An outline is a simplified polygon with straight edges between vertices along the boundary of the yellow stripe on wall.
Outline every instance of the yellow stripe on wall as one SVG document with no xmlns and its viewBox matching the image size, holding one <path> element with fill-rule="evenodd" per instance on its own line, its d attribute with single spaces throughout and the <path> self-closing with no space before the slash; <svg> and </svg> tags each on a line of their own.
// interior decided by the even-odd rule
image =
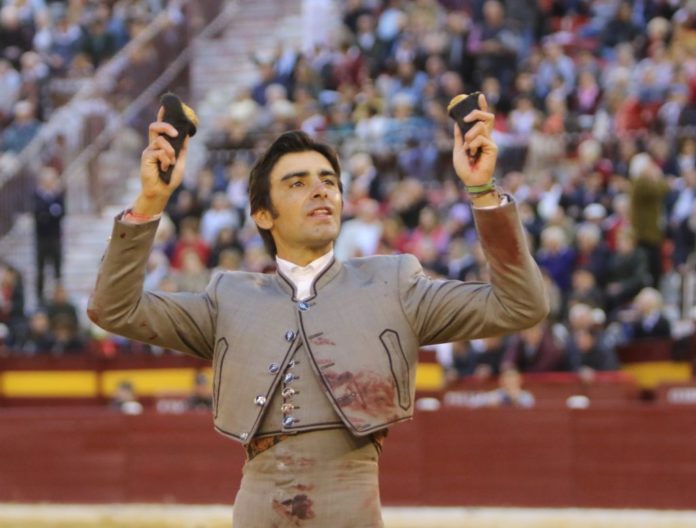
<svg viewBox="0 0 696 528">
<path fill-rule="evenodd" d="M 2 374 L 2 381 L 0 385 L 3 389 L 3 396 L 8 397 L 97 397 L 97 373 L 90 371 L 9 371 Z"/>
<path fill-rule="evenodd" d="M 188 393 L 193 390 L 196 370 L 191 368 L 181 368 L 177 369 L 144 369 L 103 371 L 102 384 L 103 395 L 112 396 L 121 381 L 128 381 L 132 383 L 137 396 L 151 396 L 168 392 L 177 393 Z"/>
<path fill-rule="evenodd" d="M 623 365 L 621 370 L 632 374 L 641 388 L 652 389 L 664 382 L 682 382 L 691 380 L 692 370 L 690 363 L 686 362 L 666 362 L 646 362 L 627 364 Z"/>
<path fill-rule="evenodd" d="M 418 363 L 416 369 L 416 388 L 420 390 L 438 390 L 442 388 L 444 384 L 444 371 L 441 365 L 434 363 Z"/>
</svg>

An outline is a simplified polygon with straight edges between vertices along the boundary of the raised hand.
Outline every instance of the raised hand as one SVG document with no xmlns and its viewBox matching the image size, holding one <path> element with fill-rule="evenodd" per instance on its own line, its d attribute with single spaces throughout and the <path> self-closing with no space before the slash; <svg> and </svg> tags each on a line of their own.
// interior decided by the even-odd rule
<svg viewBox="0 0 696 528">
<path fill-rule="evenodd" d="M 173 148 L 165 136 L 174 137 L 178 135 L 176 129 L 171 125 L 162 121 L 163 109 L 160 108 L 156 122 L 151 123 L 149 127 L 149 144 L 142 153 L 140 168 L 141 191 L 133 208 L 134 213 L 145 215 L 153 215 L 161 213 L 164 209 L 172 193 L 180 184 L 183 178 L 188 146 L 188 138 L 185 140 L 177 160 Z M 159 169 L 167 170 L 171 164 L 175 165 L 170 182 L 168 184 L 162 181 L 159 176 Z"/>
<path fill-rule="evenodd" d="M 493 177 L 497 159 L 498 147 L 493 141 L 491 136 L 494 122 L 494 115 L 488 111 L 488 105 L 484 95 L 480 93 L 478 103 L 481 110 L 473 110 L 463 120 L 467 122 L 478 121 L 463 138 L 458 126 L 454 125 L 454 139 L 453 162 L 456 173 L 465 186 L 479 186 L 490 182 Z"/>
</svg>

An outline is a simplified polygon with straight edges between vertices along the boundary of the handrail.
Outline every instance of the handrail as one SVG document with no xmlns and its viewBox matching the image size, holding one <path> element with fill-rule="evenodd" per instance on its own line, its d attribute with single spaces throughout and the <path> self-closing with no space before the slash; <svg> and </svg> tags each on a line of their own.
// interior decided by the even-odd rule
<svg viewBox="0 0 696 528">
<path fill-rule="evenodd" d="M 67 181 L 100 153 L 114 137 L 117 131 L 125 124 L 136 116 L 180 73 L 190 60 L 196 41 L 200 39 L 205 39 L 222 30 L 229 21 L 229 18 L 237 12 L 239 6 L 237 1 L 228 3 L 216 18 L 207 25 L 153 83 L 144 90 L 136 99 L 132 101 L 120 115 L 109 121 L 102 132 L 76 157 L 64 171 L 64 177 Z"/>
<path fill-rule="evenodd" d="M 129 66 L 132 53 L 155 39 L 172 24 L 170 11 L 165 9 L 145 28 L 112 58 L 98 69 L 93 78 L 85 82 L 71 99 L 54 112 L 25 149 L 15 156 L 7 155 L 0 159 L 0 201 L 2 205 L 0 215 L 0 237 L 10 229 L 15 213 L 27 210 L 30 206 L 30 174 L 39 168 L 36 163 L 42 161 L 42 152 L 59 133 L 74 132 L 82 129 L 88 116 L 81 114 L 86 102 L 94 101 L 101 106 L 100 112 L 105 118 L 105 133 L 107 129 L 110 134 L 99 134 L 99 145 L 103 148 L 126 119 L 135 115 L 140 107 L 131 103 L 120 117 L 104 97 L 113 92 L 118 78 Z M 155 91 L 180 71 L 190 58 L 191 42 L 187 42 L 183 53 L 169 65 L 157 80 L 136 99 L 140 105 L 148 96 L 152 98 Z M 65 184 L 69 184 L 80 165 L 74 162 L 86 163 L 100 152 L 91 140 L 87 146 L 78 145 L 76 157 L 70 161 L 62 176 Z M 203 18 L 206 25 L 201 33 L 209 34 L 220 29 L 230 12 L 229 5 L 224 9 L 218 8 L 225 0 L 211 0 L 212 8 Z M 200 3 L 192 0 L 181 0 L 181 7 L 200 11 Z"/>
</svg>

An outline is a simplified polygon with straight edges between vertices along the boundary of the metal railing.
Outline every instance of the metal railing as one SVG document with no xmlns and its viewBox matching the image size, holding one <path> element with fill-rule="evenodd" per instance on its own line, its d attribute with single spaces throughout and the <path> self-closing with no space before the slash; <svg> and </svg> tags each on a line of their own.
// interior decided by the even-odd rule
<svg viewBox="0 0 696 528">
<path fill-rule="evenodd" d="M 15 156 L 4 155 L 0 164 L 0 237 L 9 230 L 16 215 L 31 210 L 34 176 L 44 163 L 44 155 L 59 135 L 69 138 L 70 148 L 64 161 L 67 167 L 63 174 L 63 183 L 68 184 L 78 170 L 83 168 L 99 154 L 113 138 L 116 131 L 140 112 L 147 103 L 156 98 L 158 92 L 182 72 L 190 58 L 191 42 L 196 35 L 211 34 L 221 29 L 221 20 L 226 21 L 231 3 L 223 10 L 224 0 L 182 0 L 172 2 L 144 29 L 110 60 L 98 69 L 93 78 L 83 83 L 70 101 L 56 110 L 28 146 Z M 117 111 L 119 99 L 126 97 L 119 83 L 133 66 L 133 57 L 148 47 L 155 50 L 157 55 L 151 79 L 135 79 L 129 84 L 135 98 L 122 112 Z M 174 38 L 167 39 L 176 29 L 172 9 L 181 9 L 185 14 Z M 88 120 L 97 117 L 97 133 L 88 129 Z"/>
</svg>

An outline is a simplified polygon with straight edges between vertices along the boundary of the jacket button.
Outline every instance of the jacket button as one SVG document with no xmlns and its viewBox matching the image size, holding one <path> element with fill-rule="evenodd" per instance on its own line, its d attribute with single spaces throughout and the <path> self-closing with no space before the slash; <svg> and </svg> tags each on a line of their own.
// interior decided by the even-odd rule
<svg viewBox="0 0 696 528">
<path fill-rule="evenodd" d="M 242 432 L 240 435 L 240 439 L 244 441 L 249 437 L 249 434 L 246 432 Z"/>
<path fill-rule="evenodd" d="M 268 367 L 268 371 L 273 374 L 277 373 L 280 369 L 280 365 L 276 363 L 271 363 Z"/>
<path fill-rule="evenodd" d="M 295 332 L 291 330 L 289 330 L 285 333 L 285 337 L 286 341 L 291 342 L 294 340 L 295 336 Z"/>
<path fill-rule="evenodd" d="M 267 399 L 264 395 L 257 395 L 254 401 L 257 406 L 262 406 L 266 403 Z"/>
<path fill-rule="evenodd" d="M 281 411 L 283 414 L 287 414 L 291 412 L 296 408 L 293 404 L 289 403 L 283 403 L 281 406 Z"/>
<path fill-rule="evenodd" d="M 303 301 L 298 304 L 298 306 L 299 310 L 303 312 L 307 311 L 310 307 L 308 303 L 304 301 Z"/>
<path fill-rule="evenodd" d="M 292 373 L 288 373 L 284 375 L 283 380 L 284 383 L 289 383 L 298 378 Z"/>
<path fill-rule="evenodd" d="M 290 427 L 294 424 L 295 420 L 296 419 L 292 416 L 286 416 L 282 418 L 282 423 L 284 427 Z"/>
<path fill-rule="evenodd" d="M 293 397 L 293 396 L 299 392 L 294 389 L 295 388 L 289 387 L 285 387 L 282 391 L 282 397 L 286 399 Z"/>
</svg>

